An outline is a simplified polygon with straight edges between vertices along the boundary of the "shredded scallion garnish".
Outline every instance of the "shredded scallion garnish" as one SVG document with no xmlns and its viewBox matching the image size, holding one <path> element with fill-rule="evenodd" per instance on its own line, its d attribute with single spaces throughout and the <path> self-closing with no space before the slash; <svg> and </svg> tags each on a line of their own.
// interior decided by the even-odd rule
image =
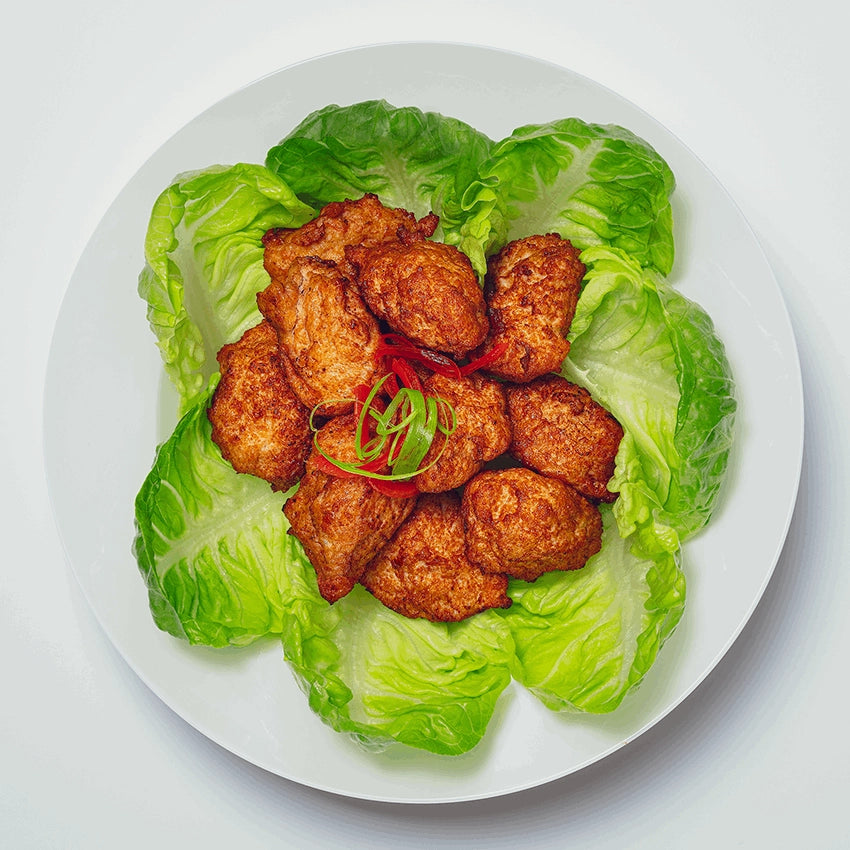
<svg viewBox="0 0 850 850">
<path fill-rule="evenodd" d="M 386 406 L 379 402 L 380 393 L 393 373 L 389 373 L 374 384 L 362 402 L 354 401 L 359 410 L 354 439 L 357 462 L 348 462 L 332 457 L 319 445 L 318 432 L 313 417 L 322 404 L 316 406 L 311 413 L 310 421 L 314 434 L 314 446 L 320 455 L 343 474 L 356 475 L 383 481 L 407 481 L 433 465 L 442 454 L 448 437 L 457 429 L 457 419 L 454 409 L 448 401 L 437 396 L 425 395 L 420 389 L 400 385 Z M 438 433 L 445 438 L 437 456 L 425 466 L 421 465 Z"/>
</svg>

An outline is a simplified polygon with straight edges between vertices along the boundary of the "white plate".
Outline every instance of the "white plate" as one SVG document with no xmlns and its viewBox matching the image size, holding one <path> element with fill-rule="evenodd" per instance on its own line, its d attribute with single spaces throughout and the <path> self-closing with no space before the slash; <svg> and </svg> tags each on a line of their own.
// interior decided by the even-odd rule
<svg viewBox="0 0 850 850">
<path fill-rule="evenodd" d="M 436 802 L 483 798 L 535 786 L 577 770 L 622 747 L 671 711 L 700 683 L 733 643 L 759 600 L 778 559 L 794 505 L 802 455 L 802 392 L 795 343 L 780 292 L 752 232 L 724 190 L 690 151 L 638 108 L 602 87 L 567 70 L 526 57 L 485 48 L 439 44 L 405 44 L 370 47 L 326 56 L 277 72 L 228 97 L 190 122 L 151 157 L 113 203 L 82 255 L 61 310 L 50 355 L 45 394 L 45 457 L 56 520 L 72 567 L 101 625 L 127 662 L 161 699 L 196 729 L 244 759 L 296 782 L 354 797 L 388 801 Z M 552 714 L 514 685 L 504 694 L 482 745 L 462 757 L 438 757 L 400 746 L 372 755 L 323 725 L 309 710 L 275 642 L 236 651 L 193 648 L 157 630 L 149 614 L 145 588 L 131 553 L 134 497 L 152 463 L 154 449 L 175 424 L 174 406 L 136 288 L 148 215 L 155 197 L 177 173 L 217 163 L 262 162 L 266 151 L 315 108 L 375 98 L 440 112 L 464 120 L 497 140 L 519 125 L 570 116 L 623 125 L 650 141 L 672 166 L 678 185 L 673 199 L 678 256 L 671 281 L 708 310 L 728 348 L 740 396 L 739 426 L 725 496 L 710 527 L 685 547 L 688 599 L 684 619 L 641 686 L 614 714 L 599 717 Z"/>
</svg>

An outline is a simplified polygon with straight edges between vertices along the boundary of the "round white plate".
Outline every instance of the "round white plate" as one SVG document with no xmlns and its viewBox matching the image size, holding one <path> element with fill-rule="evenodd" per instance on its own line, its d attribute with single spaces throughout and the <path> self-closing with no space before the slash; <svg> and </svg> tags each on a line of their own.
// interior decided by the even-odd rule
<svg viewBox="0 0 850 850">
<path fill-rule="evenodd" d="M 300 783 L 354 797 L 388 801 L 439 802 L 483 798 L 535 786 L 582 768 L 628 743 L 678 705 L 714 667 L 738 635 L 759 600 L 778 559 L 794 505 L 802 455 L 802 392 L 795 343 L 780 292 L 753 234 L 727 194 L 695 156 L 650 117 L 619 96 L 567 70 L 523 56 L 485 48 L 440 44 L 401 44 L 363 48 L 322 57 L 275 73 L 228 97 L 190 122 L 152 156 L 111 205 L 80 259 L 61 310 L 50 355 L 45 394 L 45 450 L 47 475 L 58 527 L 72 567 L 100 623 L 123 657 L 161 699 L 196 729 L 247 761 Z M 149 614 L 146 590 L 131 553 L 134 498 L 153 461 L 155 446 L 170 433 L 175 421 L 174 407 L 136 285 L 148 216 L 155 197 L 177 173 L 220 163 L 263 162 L 265 153 L 310 112 L 331 103 L 343 104 L 377 98 L 454 116 L 499 140 L 517 126 L 571 116 L 625 126 L 649 141 L 667 159 L 677 178 L 674 207 L 678 259 L 670 280 L 712 314 L 733 366 L 740 400 L 739 426 L 724 497 L 709 528 L 684 548 L 688 598 L 684 619 L 640 688 L 613 715 L 599 716 L 554 715 L 514 684 L 504 693 L 484 741 L 473 751 L 461 757 L 439 757 L 400 746 L 370 754 L 323 725 L 310 711 L 275 641 L 240 650 L 193 648 L 157 630 Z"/>
</svg>

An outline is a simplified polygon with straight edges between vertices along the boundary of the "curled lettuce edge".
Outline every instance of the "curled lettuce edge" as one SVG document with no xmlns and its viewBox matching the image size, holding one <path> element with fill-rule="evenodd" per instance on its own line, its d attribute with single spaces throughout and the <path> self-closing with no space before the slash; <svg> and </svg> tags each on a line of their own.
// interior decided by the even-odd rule
<svg viewBox="0 0 850 850">
<path fill-rule="evenodd" d="M 237 338 L 260 318 L 254 295 L 268 283 L 262 264 L 262 234 L 271 227 L 296 227 L 315 216 L 314 210 L 300 201 L 284 182 L 262 166 L 245 163 L 228 166 L 213 166 L 179 175 L 155 198 L 145 237 L 145 264 L 138 278 L 138 293 L 147 305 L 147 318 L 158 345 L 166 372 L 178 393 L 181 414 L 187 411 L 203 391 L 216 367 L 215 356 L 221 346 Z"/>
<path fill-rule="evenodd" d="M 300 577 L 301 594 L 288 619 L 282 640 L 284 655 L 312 710 L 331 728 L 347 735 L 368 749 L 379 750 L 394 742 L 441 755 L 459 755 L 473 749 L 484 736 L 500 695 L 511 682 L 513 644 L 509 630 L 494 612 L 487 612 L 460 623 L 434 623 L 424 620 L 410 620 L 387 608 L 359 586 L 331 607 L 316 593 L 314 574 L 308 559 L 302 555 L 290 565 Z"/>
<path fill-rule="evenodd" d="M 583 386 L 619 420 L 625 431 L 610 488 L 620 494 L 614 508 L 622 534 L 640 533 L 649 552 L 656 543 L 671 552 L 708 523 L 720 496 L 735 432 L 737 407 L 734 378 L 724 347 L 703 307 L 683 296 L 656 273 L 640 267 L 631 257 L 613 248 L 595 247 L 580 254 L 587 268 L 583 290 L 569 336 L 572 348 L 562 367 L 562 375 Z"/>
<path fill-rule="evenodd" d="M 533 583 L 512 581 L 509 590 L 514 605 L 501 614 L 510 627 L 516 650 L 513 676 L 550 710 L 606 714 L 617 708 L 628 693 L 639 684 L 654 663 L 661 648 L 681 619 L 686 599 L 686 580 L 680 564 L 680 552 L 655 551 L 647 554 L 636 536 L 621 536 L 610 506 L 604 504 L 601 508 L 604 526 L 602 549 L 578 571 L 546 573 Z"/>
<path fill-rule="evenodd" d="M 134 508 L 135 533 L 132 550 L 147 587 L 152 617 L 159 628 L 192 644 L 212 646 L 246 645 L 268 635 L 280 634 L 292 592 L 289 566 L 295 544 L 280 521 L 285 494 L 273 492 L 267 483 L 253 476 L 236 474 L 210 437 L 211 427 L 205 411 L 218 379 L 217 373 L 191 409 L 181 417 L 170 437 L 157 448 L 154 462 L 136 497 Z"/>
</svg>

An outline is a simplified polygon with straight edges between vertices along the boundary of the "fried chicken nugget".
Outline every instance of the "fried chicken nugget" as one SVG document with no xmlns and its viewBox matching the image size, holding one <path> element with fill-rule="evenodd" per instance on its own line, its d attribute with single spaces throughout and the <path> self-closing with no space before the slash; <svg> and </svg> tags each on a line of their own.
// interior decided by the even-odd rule
<svg viewBox="0 0 850 850">
<path fill-rule="evenodd" d="M 618 494 L 608 489 L 608 483 L 614 473 L 616 456 L 624 431 L 614 416 L 594 400 L 588 391 L 555 374 L 524 384 L 508 385 L 506 389 L 508 413 L 511 423 L 513 438 L 509 451 L 517 460 L 541 473 L 568 483 L 588 498 L 613 503 Z"/>
<path fill-rule="evenodd" d="M 345 478 L 327 474 L 321 470 L 318 452 L 314 449 L 307 461 L 307 471 L 294 495 L 285 502 L 283 511 L 290 524 L 289 532 L 298 538 L 316 572 L 319 592 L 331 604 L 349 593 L 360 578 L 367 565 L 385 545 L 413 509 L 416 498 L 394 498 L 377 493 L 363 477 Z M 353 414 L 332 419 L 318 432 L 317 441 L 327 453 L 340 460 L 351 461 L 356 459 L 354 445 L 357 417 Z"/>
<path fill-rule="evenodd" d="M 492 374 L 516 382 L 525 382 L 558 369 L 569 351 L 569 343 L 566 337 L 572 322 L 586 269 L 579 259 L 579 253 L 570 242 L 556 234 L 528 236 L 511 242 L 489 260 L 484 292 L 487 306 L 490 331 L 487 338 L 473 356 L 482 356 L 498 344 L 507 343 L 506 351 L 486 367 Z"/>
<path fill-rule="evenodd" d="M 270 482 L 274 490 L 286 490 L 297 482 L 303 473 L 311 444 L 309 413 L 289 385 L 274 329 L 264 320 L 247 330 L 238 341 L 223 346 L 217 355 L 221 378 L 214 392 L 207 414 L 212 426 L 211 438 L 219 447 L 223 456 L 237 472 L 252 474 Z"/>
<path fill-rule="evenodd" d="M 602 522 L 598 507 L 569 486 L 558 480 L 545 477 L 524 467 L 481 472 L 467 484 L 462 497 L 462 510 L 469 560 L 485 571 L 501 573 L 527 581 L 533 581 L 544 573 L 556 570 L 574 570 L 583 567 L 587 560 L 601 548 Z"/>
<path fill-rule="evenodd" d="M 257 295 L 259 310 L 276 331 L 289 383 L 304 405 L 311 409 L 322 402 L 322 413 L 330 416 L 351 410 L 354 388 L 360 384 L 372 384 L 380 375 L 376 352 L 381 338 L 377 319 L 366 309 L 356 285 L 343 275 L 334 263 L 313 257 L 302 257 L 294 260 L 285 273 Z"/>
<path fill-rule="evenodd" d="M 413 214 L 400 208 L 383 207 L 376 194 L 370 193 L 357 200 L 348 200 L 327 204 L 316 218 L 296 229 L 272 228 L 263 237 L 265 269 L 272 278 L 283 276 L 296 257 L 315 256 L 341 264 L 345 259 L 345 245 L 371 246 L 398 240 L 400 233 L 407 232 L 429 237 L 434 233 L 440 219 L 432 213 L 418 221 Z"/>
<path fill-rule="evenodd" d="M 421 465 L 425 469 L 414 478 L 419 491 L 434 493 L 451 490 L 460 486 L 481 470 L 485 463 L 507 451 L 511 441 L 511 431 L 507 413 L 505 394 L 502 384 L 477 373 L 461 378 L 447 377 L 433 372 L 422 384 L 426 395 L 437 396 L 452 405 L 456 418 L 456 430 L 447 437 L 438 432 Z"/>
<path fill-rule="evenodd" d="M 470 261 L 466 255 L 453 246 L 405 234 L 401 241 L 370 247 L 348 247 L 345 254 L 356 270 L 356 277 L 365 301 L 373 313 L 416 344 L 460 357 L 483 342 L 489 328 L 483 294 Z"/>
<path fill-rule="evenodd" d="M 452 492 L 420 497 L 413 512 L 397 531 L 391 540 L 367 567 L 360 580 L 364 587 L 386 606 L 409 618 L 423 618 L 436 622 L 457 622 L 489 608 L 507 608 L 512 604 L 507 592 L 507 576 L 486 573 L 469 562 L 465 552 L 465 541 L 459 496 Z"/>
</svg>

